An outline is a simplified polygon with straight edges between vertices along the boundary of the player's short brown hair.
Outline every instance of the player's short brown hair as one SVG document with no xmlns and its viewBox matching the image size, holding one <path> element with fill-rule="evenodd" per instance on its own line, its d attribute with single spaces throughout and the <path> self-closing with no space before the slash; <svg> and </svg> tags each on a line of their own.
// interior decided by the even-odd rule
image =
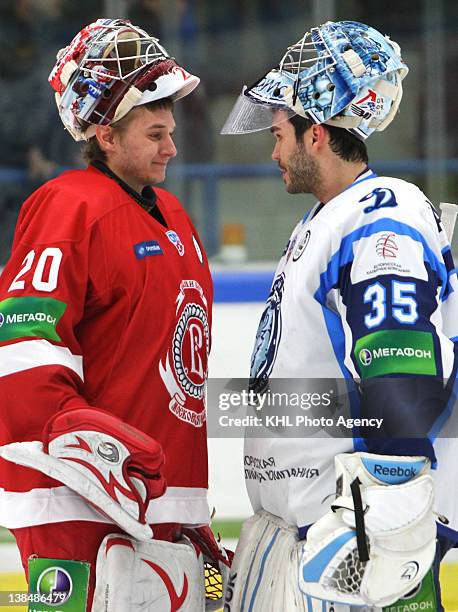
<svg viewBox="0 0 458 612">
<path fill-rule="evenodd" d="M 106 154 L 100 147 L 95 135 L 83 144 L 82 149 L 82 156 L 84 161 L 88 164 L 97 161 L 106 162 L 107 158 Z M 150 111 L 154 111 L 159 109 L 172 110 L 173 108 L 173 102 L 171 98 L 164 98 L 159 100 L 150 102 L 141 106 Z M 127 115 L 112 125 L 112 129 L 121 130 L 126 128 L 134 116 L 131 110 Z"/>
<path fill-rule="evenodd" d="M 350 162 L 359 162 L 368 163 L 368 155 L 365 143 L 345 129 L 323 124 L 330 136 L 329 145 L 332 151 L 337 155 L 343 159 Z M 311 120 L 295 115 L 289 119 L 294 128 L 297 142 L 301 141 L 303 134 L 314 124 Z"/>
</svg>

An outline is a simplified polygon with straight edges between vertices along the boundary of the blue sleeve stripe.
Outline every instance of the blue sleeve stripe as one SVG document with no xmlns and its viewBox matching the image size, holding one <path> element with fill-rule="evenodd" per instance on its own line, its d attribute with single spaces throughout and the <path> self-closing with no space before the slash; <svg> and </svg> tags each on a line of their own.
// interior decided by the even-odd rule
<svg viewBox="0 0 458 612">
<path fill-rule="evenodd" d="M 325 271 L 320 276 L 320 286 L 315 293 L 314 297 L 323 305 L 326 303 L 326 296 L 330 289 L 337 285 L 340 266 L 341 267 L 354 260 L 353 243 L 359 240 L 363 237 L 368 237 L 382 231 L 390 231 L 398 234 L 405 235 L 422 244 L 424 252 L 424 260 L 427 261 L 442 281 L 443 291 L 447 284 L 447 272 L 444 263 L 440 262 L 436 255 L 428 245 L 423 235 L 416 229 L 404 223 L 387 218 L 383 218 L 369 224 L 364 225 L 349 234 L 342 239 L 340 247 L 332 256 Z"/>
</svg>

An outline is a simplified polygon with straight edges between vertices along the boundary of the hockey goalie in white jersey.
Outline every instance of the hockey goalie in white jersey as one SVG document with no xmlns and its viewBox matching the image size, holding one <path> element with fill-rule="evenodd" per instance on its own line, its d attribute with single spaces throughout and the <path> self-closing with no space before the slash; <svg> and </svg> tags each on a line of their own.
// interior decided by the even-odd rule
<svg viewBox="0 0 458 612">
<path fill-rule="evenodd" d="M 363 609 L 392 611 L 420 609 L 442 610 L 438 570 L 441 558 L 457 540 L 455 439 L 444 436 L 444 427 L 451 427 L 458 356 L 458 316 L 457 281 L 450 246 L 440 220 L 429 200 L 413 183 L 378 175 L 369 168 L 364 140 L 375 131 L 385 129 L 394 118 L 402 98 L 402 81 L 408 71 L 397 44 L 364 23 L 331 21 L 306 33 L 298 43 L 288 48 L 280 63 L 254 85 L 243 90 L 221 133 L 238 134 L 270 128 L 275 138 L 274 154 L 288 193 L 312 193 L 319 202 L 296 226 L 280 261 L 259 328 L 252 359 L 251 380 L 256 389 L 264 389 L 275 379 L 343 379 L 350 390 L 352 417 L 379 417 L 383 424 L 378 430 L 354 427 L 352 437 L 286 438 L 275 436 L 245 440 L 245 455 L 256 469 L 248 471 L 247 486 L 255 514 L 244 525 L 234 562 L 225 610 L 260 612 Z M 274 465 L 282 479 L 269 479 L 266 468 Z"/>
</svg>

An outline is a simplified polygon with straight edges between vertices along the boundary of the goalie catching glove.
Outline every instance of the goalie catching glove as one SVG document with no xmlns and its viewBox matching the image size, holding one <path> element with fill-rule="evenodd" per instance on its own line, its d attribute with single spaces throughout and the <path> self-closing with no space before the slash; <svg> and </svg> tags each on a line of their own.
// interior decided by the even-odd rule
<svg viewBox="0 0 458 612">
<path fill-rule="evenodd" d="M 365 453 L 339 454 L 335 459 L 338 497 L 327 514 L 310 527 L 302 552 L 299 574 L 299 585 L 303 594 L 338 603 L 360 606 L 369 605 L 382 607 L 392 603 L 416 587 L 427 573 L 433 563 L 436 547 L 436 526 L 433 511 L 433 481 L 430 473 L 430 461 L 423 457 L 406 457 L 384 456 Z"/>
<path fill-rule="evenodd" d="M 9 461 L 38 470 L 74 490 L 128 533 L 138 540 L 145 541 L 151 539 L 153 533 L 146 521 L 146 512 L 150 500 L 162 496 L 166 489 L 166 481 L 162 474 L 164 459 L 162 448 L 157 441 L 114 416 L 101 410 L 84 408 L 59 412 L 48 421 L 43 431 L 43 443 L 37 441 L 14 443 L 0 447 L 0 456 Z"/>
</svg>

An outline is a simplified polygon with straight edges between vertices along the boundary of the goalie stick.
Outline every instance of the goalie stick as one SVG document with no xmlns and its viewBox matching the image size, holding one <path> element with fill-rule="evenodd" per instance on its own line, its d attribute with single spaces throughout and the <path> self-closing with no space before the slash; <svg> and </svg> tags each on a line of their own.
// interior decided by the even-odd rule
<svg viewBox="0 0 458 612">
<path fill-rule="evenodd" d="M 440 208 L 442 212 L 441 217 L 441 221 L 445 232 L 450 243 L 452 242 L 455 227 L 456 219 L 458 212 L 458 205 L 453 203 L 441 202 L 440 204 Z"/>
</svg>

